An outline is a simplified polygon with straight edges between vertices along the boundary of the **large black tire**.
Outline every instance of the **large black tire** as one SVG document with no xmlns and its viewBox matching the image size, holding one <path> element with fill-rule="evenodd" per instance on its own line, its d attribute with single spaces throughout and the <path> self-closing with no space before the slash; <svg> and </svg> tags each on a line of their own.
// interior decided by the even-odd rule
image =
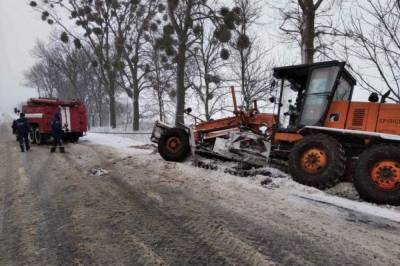
<svg viewBox="0 0 400 266">
<path fill-rule="evenodd" d="M 37 127 L 36 129 L 35 127 L 34 132 L 35 143 L 39 145 L 42 145 L 46 143 L 47 139 L 46 135 L 42 134 Z"/>
<path fill-rule="evenodd" d="M 184 161 L 190 154 L 190 148 L 189 137 L 185 130 L 178 128 L 173 128 L 166 130 L 159 140 L 158 145 L 158 150 L 163 159 L 167 161 L 180 162 Z"/>
<path fill-rule="evenodd" d="M 344 150 L 341 144 L 335 139 L 327 135 L 321 134 L 317 134 L 304 137 L 304 138 L 294 145 L 289 155 L 289 172 L 296 182 L 321 189 L 326 189 L 337 185 L 342 179 L 344 175 L 346 166 L 346 159 Z"/>
<path fill-rule="evenodd" d="M 35 135 L 36 128 L 34 127 L 32 127 L 31 130 L 28 135 L 29 140 L 31 144 L 36 144 L 36 140 Z"/>
<path fill-rule="evenodd" d="M 382 204 L 400 205 L 400 146 L 392 145 L 385 145 L 383 144 L 374 146 L 364 151 L 359 158 L 356 166 L 354 178 L 354 184 L 361 198 L 367 201 Z"/>
<path fill-rule="evenodd" d="M 78 143 L 79 142 L 79 138 L 80 138 L 79 134 L 77 134 L 75 133 L 71 138 L 71 142 L 74 143 Z"/>
</svg>

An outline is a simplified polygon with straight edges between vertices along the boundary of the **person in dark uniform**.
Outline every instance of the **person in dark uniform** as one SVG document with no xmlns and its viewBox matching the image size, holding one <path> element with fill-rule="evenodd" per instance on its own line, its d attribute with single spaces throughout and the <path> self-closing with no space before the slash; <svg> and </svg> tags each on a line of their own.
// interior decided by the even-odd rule
<svg viewBox="0 0 400 266">
<path fill-rule="evenodd" d="M 63 133 L 62 126 L 61 117 L 60 113 L 56 113 L 51 123 L 53 139 L 54 139 L 53 146 L 51 149 L 52 154 L 53 153 L 57 150 L 56 149 L 58 145 L 59 147 L 60 152 L 64 153 L 65 151 L 64 147 L 63 146 L 62 137 Z"/>
<path fill-rule="evenodd" d="M 30 127 L 29 123 L 25 117 L 25 115 L 26 114 L 22 113 L 20 114 L 20 118 L 15 121 L 15 127 L 17 135 L 18 140 L 20 145 L 21 151 L 22 152 L 30 150 L 30 146 L 28 136 L 30 131 Z"/>
</svg>

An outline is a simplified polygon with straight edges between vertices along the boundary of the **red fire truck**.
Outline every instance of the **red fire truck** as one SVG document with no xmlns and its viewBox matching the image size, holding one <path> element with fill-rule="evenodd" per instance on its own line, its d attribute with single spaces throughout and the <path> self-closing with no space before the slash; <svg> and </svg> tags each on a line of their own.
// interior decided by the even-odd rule
<svg viewBox="0 0 400 266">
<path fill-rule="evenodd" d="M 64 101 L 59 99 L 39 98 L 37 99 L 33 98 L 28 101 L 27 104 L 22 106 L 22 110 L 31 125 L 31 132 L 29 137 L 32 143 L 43 144 L 47 142 L 51 137 L 51 121 L 57 111 L 61 114 L 63 129 L 65 133 L 64 136 L 64 140 L 73 142 L 77 142 L 86 132 L 88 127 L 87 120 L 87 113 L 84 104 L 80 101 L 76 100 Z"/>
</svg>

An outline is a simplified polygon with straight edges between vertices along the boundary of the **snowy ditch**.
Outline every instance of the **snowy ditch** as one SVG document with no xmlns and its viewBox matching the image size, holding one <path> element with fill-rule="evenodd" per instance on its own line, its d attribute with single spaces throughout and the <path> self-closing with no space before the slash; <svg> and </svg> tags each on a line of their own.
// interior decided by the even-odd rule
<svg viewBox="0 0 400 266">
<path fill-rule="evenodd" d="M 391 221 L 400 222 L 400 207 L 376 205 L 371 203 L 363 202 L 359 197 L 352 183 L 344 182 L 332 188 L 324 191 L 302 185 L 293 181 L 289 176 L 278 170 L 270 168 L 265 168 L 263 174 L 244 178 L 240 178 L 240 183 L 244 185 L 257 185 L 267 190 L 277 190 L 291 198 L 295 201 L 300 200 L 312 202 L 316 204 L 323 204 L 329 206 L 333 206 L 337 208 L 391 220 Z M 153 160 L 156 153 L 156 147 L 150 141 L 148 136 L 138 135 L 106 135 L 93 133 L 90 133 L 82 140 L 95 144 L 107 146 L 114 148 L 123 156 L 133 156 L 137 155 L 144 156 L 144 160 Z M 183 173 L 194 174 L 204 174 L 204 171 L 217 172 L 218 178 L 231 179 L 234 177 L 225 171 L 226 168 L 232 166 L 228 163 L 217 163 L 215 168 L 203 169 L 201 168 L 193 169 L 193 161 L 188 161 L 180 167 L 186 169 Z"/>
</svg>

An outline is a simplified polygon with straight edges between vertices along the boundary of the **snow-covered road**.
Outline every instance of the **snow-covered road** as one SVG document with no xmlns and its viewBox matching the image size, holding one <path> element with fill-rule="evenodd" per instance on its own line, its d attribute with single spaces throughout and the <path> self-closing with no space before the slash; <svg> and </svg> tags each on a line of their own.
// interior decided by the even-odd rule
<svg viewBox="0 0 400 266">
<path fill-rule="evenodd" d="M 112 135 L 90 134 L 78 144 L 67 145 L 67 154 L 50 154 L 47 146 L 34 146 L 31 153 L 20 154 L 7 124 L 3 124 L 0 129 L 0 265 L 398 265 L 400 256 L 400 225 L 397 210 L 355 201 L 347 202 L 314 189 L 299 185 L 272 169 L 272 181 L 266 187 L 260 184 L 267 177 L 242 178 L 216 171 L 194 168 L 190 163 L 178 164 L 163 161 L 146 139 L 135 139 Z"/>
</svg>

